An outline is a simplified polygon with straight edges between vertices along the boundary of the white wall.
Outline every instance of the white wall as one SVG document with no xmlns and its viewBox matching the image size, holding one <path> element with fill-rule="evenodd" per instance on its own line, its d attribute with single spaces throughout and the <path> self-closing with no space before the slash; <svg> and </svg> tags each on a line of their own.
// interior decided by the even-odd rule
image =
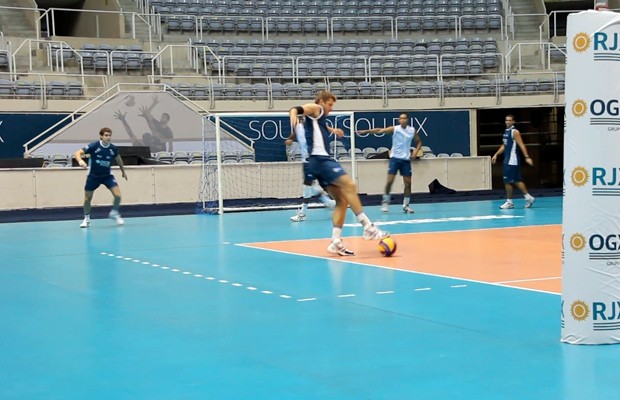
<svg viewBox="0 0 620 400">
<path fill-rule="evenodd" d="M 0 210 L 52 208 L 81 206 L 83 201 L 83 189 L 87 171 L 79 168 L 43 168 L 39 169 L 0 169 Z M 198 202 L 201 170 L 201 165 L 171 165 L 167 166 L 126 166 L 128 181 L 123 180 L 117 167 L 113 172 L 119 182 L 123 196 L 122 203 L 128 205 L 144 205 Z M 301 163 L 256 163 L 252 164 L 223 164 L 223 171 L 227 178 L 223 182 L 230 182 L 234 185 L 243 180 L 243 192 L 224 190 L 225 196 L 247 198 L 274 197 L 274 190 L 279 190 L 283 199 L 300 197 Z M 460 158 L 425 159 L 413 161 L 413 192 L 428 192 L 428 185 L 435 177 L 445 186 L 457 190 L 491 190 L 491 166 L 489 157 L 464 157 Z M 385 184 L 388 160 L 365 160 L 357 163 L 357 172 L 359 193 L 381 194 Z M 93 205 L 109 205 L 113 196 L 102 186 L 94 195 Z M 266 178 L 271 175 L 285 176 L 289 183 L 279 186 L 270 186 Z M 393 186 L 393 191 L 400 194 L 402 187 L 398 177 Z M 345 168 L 350 171 L 350 164 L 344 164 Z"/>
</svg>

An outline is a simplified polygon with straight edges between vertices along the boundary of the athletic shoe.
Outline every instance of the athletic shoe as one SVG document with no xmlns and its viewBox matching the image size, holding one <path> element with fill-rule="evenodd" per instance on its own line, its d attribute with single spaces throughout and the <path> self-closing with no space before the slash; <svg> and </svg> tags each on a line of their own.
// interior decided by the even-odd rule
<svg viewBox="0 0 620 400">
<path fill-rule="evenodd" d="M 363 238 L 366 240 L 380 240 L 386 237 L 390 236 L 389 232 L 383 231 L 379 229 L 373 224 L 371 224 L 364 229 Z"/>
<path fill-rule="evenodd" d="M 124 225 L 124 221 L 121 217 L 119 212 L 116 210 L 112 210 L 109 214 L 109 218 L 114 219 L 118 226 L 119 225 Z"/>
<path fill-rule="evenodd" d="M 403 208 L 403 212 L 406 214 L 413 214 L 414 212 L 414 210 L 408 206 L 404 206 Z"/>
<path fill-rule="evenodd" d="M 525 206 L 525 208 L 530 208 L 534 203 L 536 199 L 534 197 L 530 197 L 530 199 L 526 199 Z"/>
<path fill-rule="evenodd" d="M 514 204 L 511 202 L 507 201 L 498 208 L 503 209 L 512 209 L 514 208 Z"/>
<path fill-rule="evenodd" d="M 332 241 L 328 247 L 327 250 L 328 252 L 333 254 L 337 254 L 341 256 L 352 256 L 356 254 L 352 251 L 346 248 L 342 241 L 338 240 L 339 241 Z"/>
<path fill-rule="evenodd" d="M 307 218 L 305 213 L 301 211 L 300 210 L 297 214 L 289 218 L 294 222 L 298 222 L 305 221 Z"/>
<path fill-rule="evenodd" d="M 81 224 L 80 227 L 81 228 L 88 228 L 90 223 L 90 219 L 88 218 L 84 218 L 84 219 Z"/>
<path fill-rule="evenodd" d="M 381 206 L 381 211 L 385 213 L 389 212 L 389 203 L 384 201 Z"/>
</svg>

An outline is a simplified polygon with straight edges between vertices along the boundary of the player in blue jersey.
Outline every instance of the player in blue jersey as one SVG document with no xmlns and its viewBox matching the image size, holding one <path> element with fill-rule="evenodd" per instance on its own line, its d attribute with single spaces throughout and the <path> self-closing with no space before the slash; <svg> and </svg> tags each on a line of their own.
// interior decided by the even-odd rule
<svg viewBox="0 0 620 400">
<path fill-rule="evenodd" d="M 533 160 L 529 155 L 520 133 L 514 126 L 516 121 L 513 115 L 510 114 L 505 117 L 505 124 L 506 128 L 502 138 L 503 143 L 492 157 L 492 163 L 495 164 L 498 156 L 505 153 L 503 164 L 503 179 L 505 186 L 507 201 L 499 207 L 502 209 L 510 209 L 514 208 L 513 197 L 513 186 L 516 186 L 523 194 L 525 198 L 525 208 L 529 208 L 533 205 L 535 198 L 531 196 L 522 180 L 520 168 L 522 163 L 522 156 L 528 165 L 533 166 Z"/>
<path fill-rule="evenodd" d="M 305 115 L 304 127 L 309 155 L 309 170 L 319 182 L 321 186 L 326 188 L 331 196 L 336 202 L 332 217 L 332 240 L 326 251 L 343 256 L 355 255 L 355 253 L 347 248 L 342 241 L 341 235 L 346 215 L 347 207 L 350 207 L 364 228 L 363 239 L 381 239 L 390 235 L 386 232 L 379 230 L 369 219 L 363 211 L 363 207 L 358 195 L 356 185 L 337 161 L 329 156 L 328 149 L 331 134 L 341 138 L 344 134 L 342 129 L 327 126 L 327 117 L 336 101 L 336 97 L 330 91 L 320 91 L 317 96 L 315 102 L 291 108 L 289 112 L 291 131 L 293 133 L 298 121 L 298 116 Z"/>
<path fill-rule="evenodd" d="M 408 125 L 409 117 L 405 112 L 399 115 L 399 125 L 382 128 L 376 128 L 357 131 L 358 134 L 379 133 L 392 134 L 392 146 L 389 153 L 390 155 L 387 180 L 383 196 L 381 209 L 384 213 L 389 211 L 389 203 L 391 199 L 391 188 L 397 172 L 403 177 L 404 187 L 403 212 L 409 214 L 415 213 L 410 206 L 411 186 L 412 180 L 411 153 L 411 143 L 415 137 L 416 143 L 416 147 L 413 154 L 417 154 L 422 145 L 422 141 L 419 135 L 414 128 Z"/>
<path fill-rule="evenodd" d="M 335 206 L 335 201 L 331 199 L 324 189 L 319 186 L 313 185 L 315 178 L 309 170 L 308 155 L 309 157 L 303 124 L 300 121 L 295 127 L 293 134 L 286 139 L 285 144 L 291 146 L 295 138 L 299 144 L 303 163 L 303 193 L 302 191 L 303 200 L 302 204 L 298 212 L 290 218 L 293 222 L 300 222 L 307 219 L 307 209 L 312 197 L 319 196 L 320 201 L 329 208 L 333 209 Z"/>
<path fill-rule="evenodd" d="M 118 225 L 124 225 L 124 220 L 120 217 L 119 208 L 121 200 L 121 192 L 117 182 L 111 172 L 111 164 L 114 159 L 120 168 L 122 173 L 122 177 L 127 180 L 127 176 L 125 172 L 124 164 L 116 146 L 111 143 L 112 132 L 110 128 L 105 127 L 100 130 L 100 140 L 91 143 L 75 152 L 74 156 L 80 167 L 89 169 L 85 186 L 85 195 L 83 207 L 84 211 L 84 219 L 80 226 L 82 228 L 87 228 L 90 223 L 90 218 L 91 204 L 94 191 L 102 184 L 106 186 L 111 192 L 114 197 L 112 209 L 109 214 L 110 218 L 115 220 Z M 90 155 L 90 160 L 88 164 L 81 158 L 85 155 Z"/>
</svg>

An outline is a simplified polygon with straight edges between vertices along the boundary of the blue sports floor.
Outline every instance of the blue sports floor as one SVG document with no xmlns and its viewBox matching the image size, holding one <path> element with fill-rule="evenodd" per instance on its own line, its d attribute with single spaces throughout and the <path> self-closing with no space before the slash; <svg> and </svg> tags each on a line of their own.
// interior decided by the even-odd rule
<svg viewBox="0 0 620 400">
<path fill-rule="evenodd" d="M 343 258 L 272 251 L 243 244 L 297 240 L 301 248 L 307 239 L 329 238 L 331 230 L 328 210 L 310 210 L 308 222 L 291 223 L 291 211 L 127 218 L 125 227 L 116 227 L 110 219 L 93 220 L 90 229 L 79 229 L 80 220 L 0 224 L 2 255 L 0 270 L 0 399 L 447 399 L 614 399 L 618 394 L 617 369 L 620 364 L 620 346 L 579 346 L 560 344 L 560 296 L 553 293 L 519 289 L 456 278 L 397 270 Z M 561 197 L 540 198 L 530 209 L 499 210 L 500 200 L 429 204 L 415 204 L 416 213 L 411 216 L 399 213 L 397 205 L 386 215 L 376 207 L 366 207 L 367 214 L 395 235 L 418 233 L 561 224 Z M 415 268 L 415 254 L 424 248 L 400 249 L 398 254 L 410 256 Z M 346 225 L 343 236 L 360 236 L 362 228 Z M 489 259 L 487 263 L 501 267 L 501 260 Z M 518 260 L 519 254 L 508 253 L 505 257 Z M 346 222 L 354 224 L 356 219 L 350 214 Z M 374 249 L 377 243 L 362 243 Z"/>
</svg>

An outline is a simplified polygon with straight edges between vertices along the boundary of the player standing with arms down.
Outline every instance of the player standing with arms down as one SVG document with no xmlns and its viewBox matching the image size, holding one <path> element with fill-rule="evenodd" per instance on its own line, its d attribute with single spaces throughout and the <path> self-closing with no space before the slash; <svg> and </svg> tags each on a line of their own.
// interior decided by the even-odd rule
<svg viewBox="0 0 620 400">
<path fill-rule="evenodd" d="M 309 155 L 309 170 L 322 186 L 327 188 L 328 192 L 336 202 L 332 217 L 332 240 L 326 251 L 330 253 L 345 256 L 356 254 L 347 248 L 342 241 L 341 235 L 346 215 L 348 205 L 364 228 L 363 238 L 367 240 L 374 239 L 381 240 L 390 234 L 380 230 L 367 218 L 357 192 L 357 187 L 350 177 L 336 160 L 330 157 L 328 151 L 330 133 L 340 137 L 344 136 L 342 129 L 327 127 L 327 117 L 336 101 L 336 97 L 330 91 L 320 91 L 317 96 L 314 103 L 309 103 L 302 106 L 293 107 L 289 112 L 291 131 L 293 133 L 299 117 L 304 114 L 305 118 L 304 126 Z"/>
<path fill-rule="evenodd" d="M 505 152 L 503 164 L 503 178 L 507 199 L 505 203 L 500 206 L 501 209 L 510 209 L 514 208 L 513 197 L 513 186 L 516 186 L 524 194 L 525 200 L 525 208 L 529 208 L 533 205 L 535 198 L 529 194 L 525 184 L 523 183 L 520 170 L 521 164 L 521 158 L 517 151 L 520 150 L 527 164 L 533 167 L 533 160 L 529 155 L 520 133 L 514 126 L 516 121 L 513 115 L 510 114 L 505 117 L 505 124 L 506 128 L 502 138 L 503 143 L 492 157 L 492 163 L 495 164 L 498 156 Z"/>
<path fill-rule="evenodd" d="M 409 118 L 405 112 L 399 115 L 399 125 L 382 128 L 376 128 L 357 131 L 358 134 L 362 134 L 371 133 L 375 134 L 380 133 L 392 134 L 392 146 L 389 152 L 390 156 L 386 186 L 383 197 L 381 211 L 385 212 L 389 212 L 389 203 L 391 199 L 390 192 L 396 173 L 399 172 L 403 178 L 404 186 L 403 212 L 409 214 L 413 214 L 414 210 L 410 207 L 411 185 L 412 181 L 411 152 L 411 143 L 415 137 L 416 143 L 416 147 L 413 153 L 415 156 L 421 148 L 422 142 L 418 134 L 414 128 L 408 125 Z"/>
<path fill-rule="evenodd" d="M 89 172 L 86 180 L 85 189 L 85 195 L 83 207 L 84 211 L 84 219 L 80 226 L 82 228 L 87 228 L 90 224 L 90 220 L 91 204 L 94 192 L 103 183 L 110 191 L 114 197 L 112 209 L 109 214 L 110 218 L 115 220 L 118 225 L 123 225 L 124 221 L 121 217 L 119 211 L 121 199 L 121 192 L 117 182 L 111 172 L 111 166 L 112 160 L 115 160 L 121 170 L 123 179 L 127 180 L 127 177 L 122 159 L 116 146 L 111 143 L 112 132 L 110 128 L 105 127 L 100 130 L 100 140 L 91 143 L 75 152 L 74 156 L 81 168 L 89 168 Z M 88 165 L 81 157 L 87 154 L 90 155 L 90 160 Z"/>
</svg>

